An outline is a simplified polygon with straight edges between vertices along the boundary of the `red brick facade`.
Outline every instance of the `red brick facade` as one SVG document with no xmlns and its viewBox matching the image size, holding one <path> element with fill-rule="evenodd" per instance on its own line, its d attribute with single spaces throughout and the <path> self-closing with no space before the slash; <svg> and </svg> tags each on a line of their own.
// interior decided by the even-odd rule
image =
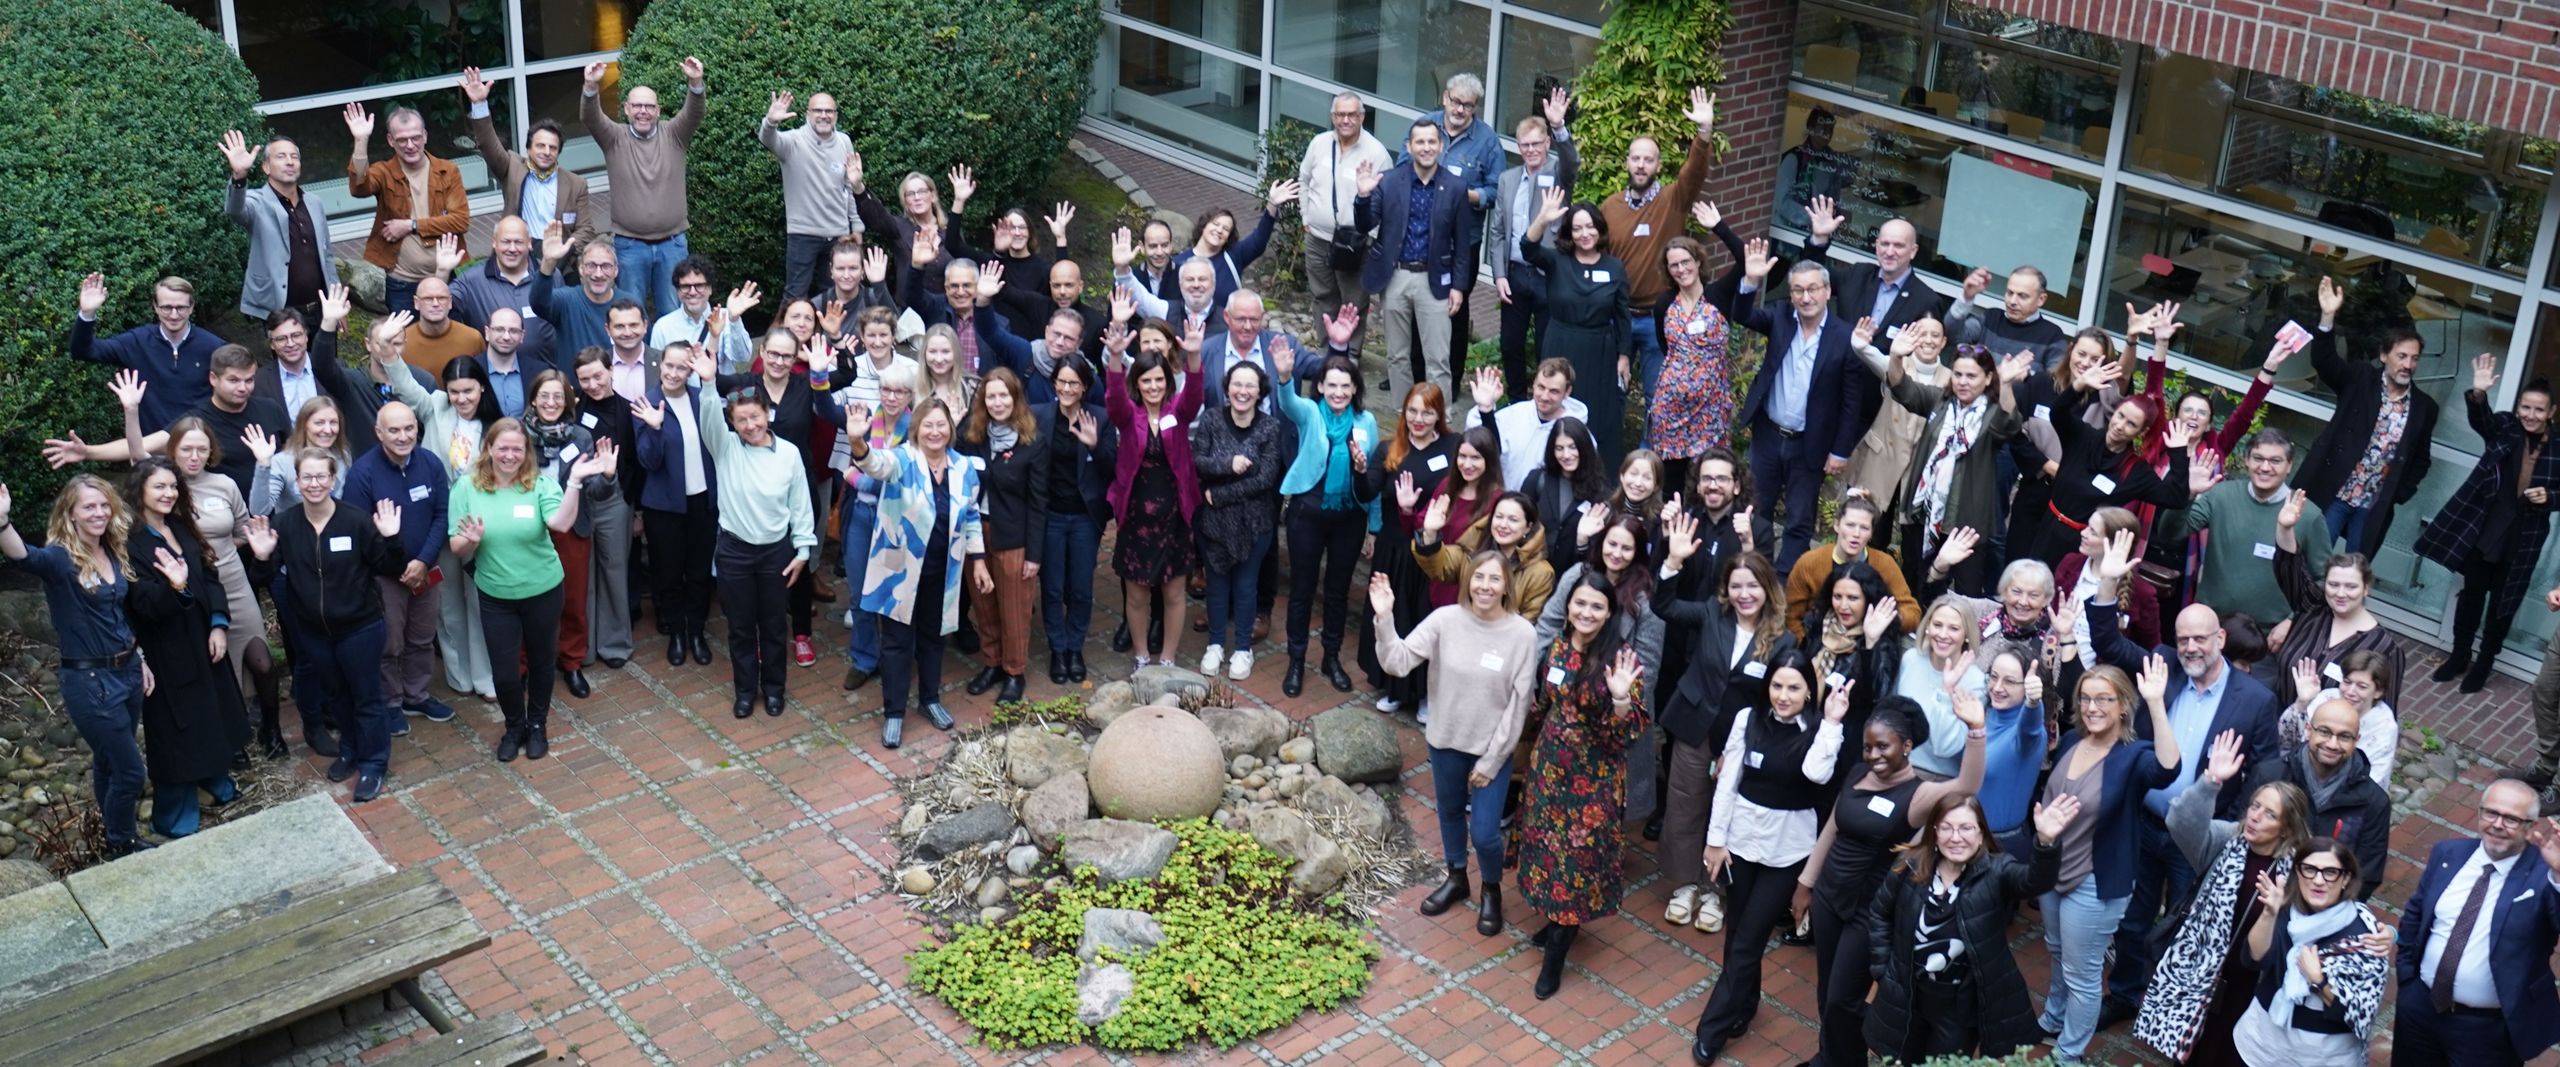
<svg viewBox="0 0 2560 1067">
<path fill-rule="evenodd" d="M 1784 147 L 1780 142 L 1785 122 L 1796 4 L 1791 0 L 1732 0 L 1733 26 L 1726 36 L 1721 55 L 1724 80 L 1718 92 L 1719 124 L 1731 147 L 1707 182 L 1707 193 L 1738 230 L 1747 233 L 1763 230 L 1771 217 L 1774 201 L 1775 161 Z M 1723 252 L 1710 241 L 1710 256 L 1721 260 Z"/>
</svg>

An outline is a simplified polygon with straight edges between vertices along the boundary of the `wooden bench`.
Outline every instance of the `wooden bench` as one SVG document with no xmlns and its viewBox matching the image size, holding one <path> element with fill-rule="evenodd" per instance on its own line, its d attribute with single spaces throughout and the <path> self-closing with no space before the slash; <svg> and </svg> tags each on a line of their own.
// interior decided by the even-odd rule
<svg viewBox="0 0 2560 1067">
<path fill-rule="evenodd" d="M 466 1024 L 459 1029 L 441 1034 L 374 1066 L 378 1067 L 522 1067 L 544 1058 L 548 1051 L 519 1015 L 511 1013 Z"/>
<path fill-rule="evenodd" d="M 416 979 L 433 967 L 487 947 L 489 939 L 456 896 L 423 867 L 287 904 L 279 911 L 138 959 L 124 960 L 0 1013 L 0 1067 L 58 1067 L 65 1064 L 161 1065 L 190 1061 L 309 1015 L 385 990 L 399 991 L 441 1034 L 463 1029 L 417 987 Z"/>
</svg>

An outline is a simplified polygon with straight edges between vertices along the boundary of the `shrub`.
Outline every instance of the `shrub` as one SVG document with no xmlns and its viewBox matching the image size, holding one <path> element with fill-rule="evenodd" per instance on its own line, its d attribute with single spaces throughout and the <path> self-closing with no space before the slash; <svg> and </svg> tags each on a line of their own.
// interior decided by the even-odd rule
<svg viewBox="0 0 2560 1067">
<path fill-rule="evenodd" d="M 1571 86 L 1580 111 L 1572 127 L 1576 141 L 1584 147 L 1578 199 L 1596 201 L 1624 187 L 1625 175 L 1622 148 L 1638 136 L 1652 136 L 1662 148 L 1665 179 L 1678 171 L 1695 130 L 1682 118 L 1692 86 L 1704 85 L 1712 91 L 1722 82 L 1720 46 L 1733 21 L 1725 0 L 1619 0 L 1605 24 L 1594 61 Z M 1719 155 L 1729 147 L 1720 133 L 1714 140 Z"/>
<path fill-rule="evenodd" d="M 1252 270 L 1265 278 L 1262 287 L 1266 296 L 1277 294 L 1303 297 L 1307 291 L 1304 250 L 1305 233 L 1300 208 L 1293 206 L 1282 209 L 1265 252 Z M 1260 188 L 1267 191 L 1274 183 L 1296 179 L 1304 150 L 1324 130 L 1298 119 L 1282 117 L 1262 136 L 1260 148 L 1264 159 Z M 1329 193 L 1318 189 L 1301 195 L 1325 196 Z"/>
<path fill-rule="evenodd" d="M 44 466 L 36 443 L 74 428 L 93 441 L 114 433 L 116 408 L 103 389 L 106 370 L 72 361 L 64 350 L 81 276 L 94 270 L 107 276 L 111 298 L 99 315 L 102 333 L 150 322 L 151 284 L 160 276 L 176 273 L 197 283 L 199 323 L 235 304 L 246 251 L 245 235 L 223 212 L 226 172 L 217 148 L 225 129 L 259 130 L 254 83 L 244 64 L 200 24 L 159 0 L 0 0 L 0 84 L 11 86 L 12 105 L 0 114 L 0 189 L 8 189 L 9 211 L 0 214 L 0 442 L 0 479 L 14 490 L 21 527 L 37 526 L 64 478 Z"/>
<path fill-rule="evenodd" d="M 799 113 L 814 90 L 835 95 L 843 127 L 865 159 L 867 184 L 895 211 L 897 183 L 911 170 L 941 178 L 954 163 L 972 166 L 979 188 L 970 214 L 981 219 L 1037 190 L 1079 118 L 1101 27 L 1096 0 L 877 0 L 856 6 L 830 0 L 656 0 L 638 22 L 622 59 L 621 86 L 651 85 L 672 103 L 684 82 L 677 65 L 690 54 L 706 66 L 706 116 L 689 154 L 690 249 L 717 262 L 726 278 L 779 280 L 785 236 L 779 164 L 754 136 L 774 90 L 791 90 Z M 980 225 L 970 235 L 982 246 L 988 237 Z"/>
</svg>

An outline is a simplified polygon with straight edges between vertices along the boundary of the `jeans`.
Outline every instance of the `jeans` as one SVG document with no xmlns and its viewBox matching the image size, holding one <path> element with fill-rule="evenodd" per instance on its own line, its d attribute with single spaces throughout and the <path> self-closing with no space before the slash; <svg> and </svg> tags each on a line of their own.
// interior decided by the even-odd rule
<svg viewBox="0 0 2560 1067">
<path fill-rule="evenodd" d="M 886 616 L 877 616 L 882 639 L 881 677 L 885 716 L 892 719 L 903 718 L 907 705 L 911 674 L 918 703 L 936 703 L 941 687 L 945 636 L 940 630 L 941 612 L 937 609 L 928 618 L 920 609 L 915 617 L 923 621 L 921 625 L 911 625 Z"/>
<path fill-rule="evenodd" d="M 1816 498 L 1823 480 L 1821 469 L 1822 456 L 1807 454 L 1818 446 L 1801 435 L 1785 435 L 1773 421 L 1765 417 L 1754 420 L 1751 429 L 1755 446 L 1750 451 L 1751 472 L 1755 483 L 1755 506 L 1762 516 L 1776 516 L 1783 499 L 1785 516 L 1779 555 L 1773 561 L 1788 567 L 1810 546 L 1817 509 Z"/>
<path fill-rule="evenodd" d="M 386 775 L 392 726 L 401 714 L 382 699 L 380 663 L 383 657 L 387 628 L 379 618 L 351 631 L 329 637 L 306 628 L 304 645 L 295 649 L 295 659 L 315 661 L 318 678 L 339 712 L 341 757 L 349 761 L 359 774 Z"/>
<path fill-rule="evenodd" d="M 419 282 L 400 279 L 386 274 L 385 279 L 385 302 L 388 313 L 395 314 L 405 311 L 414 311 L 414 299 Z"/>
<path fill-rule="evenodd" d="M 1504 868 L 1504 839 L 1499 825 L 1512 767 L 1506 752 L 1487 785 L 1478 789 L 1469 780 L 1479 756 L 1459 750 L 1428 747 L 1428 758 L 1435 787 L 1435 804 L 1447 867 L 1464 868 L 1471 842 L 1482 882 L 1487 888 L 1497 884 Z"/>
<path fill-rule="evenodd" d="M 819 290 L 833 284 L 828 269 L 836 238 L 824 236 L 789 234 L 786 243 L 785 277 L 781 302 L 786 303 L 798 296 L 816 296 Z"/>
<path fill-rule="evenodd" d="M 2041 898 L 2046 943 L 2052 959 L 2052 980 L 2039 1025 L 2062 1033 L 2055 1046 L 2055 1059 L 2078 1063 L 2094 1036 L 2103 988 L 2103 973 L 2108 944 L 2127 906 L 2128 898 L 2100 900 L 2094 874 L 2069 893 L 2048 892 Z"/>
<path fill-rule="evenodd" d="M 867 570 L 872 538 L 877 522 L 877 503 L 865 503 L 857 497 L 846 500 L 845 527 L 842 537 L 844 564 L 848 578 L 847 598 L 852 604 L 848 639 L 848 657 L 853 667 L 866 672 L 876 672 L 880 669 L 881 639 L 879 616 L 861 607 L 862 592 L 867 581 Z"/>
<path fill-rule="evenodd" d="M 618 235 L 612 239 L 619 269 L 615 295 L 640 301 L 644 306 L 647 320 L 652 321 L 679 305 L 673 278 L 674 267 L 689 255 L 686 235 L 680 233 L 662 240 L 649 241 Z"/>
<path fill-rule="evenodd" d="M 2374 510 L 2370 507 L 2354 507 L 2339 501 L 2334 501 L 2322 508 L 2322 513 L 2332 537 L 2340 543 L 2340 551 L 2364 552 L 2363 542 L 2366 522 Z"/>
<path fill-rule="evenodd" d="M 2107 998 L 2129 1005 L 2139 1002 L 2149 985 L 2155 961 L 2148 946 L 2148 937 L 2165 903 L 2183 899 L 2198 879 L 2183 853 L 2172 840 L 2164 823 L 2144 813 L 2139 817 L 2136 879 L 2115 936 L 2115 966 L 2108 977 Z"/>
<path fill-rule="evenodd" d="M 92 754 L 92 789 L 101 812 L 109 849 L 125 848 L 140 841 L 136 813 L 146 774 L 144 759 L 135 737 L 143 700 L 141 669 L 138 660 L 118 668 L 65 669 L 58 675 L 67 715 Z"/>
<path fill-rule="evenodd" d="M 1319 575 L 1323 577 L 1324 620 L 1322 643 L 1326 654 L 1339 654 L 1345 632 L 1350 584 L 1367 524 L 1367 511 L 1357 508 L 1332 512 L 1319 507 L 1314 493 L 1291 502 L 1289 523 L 1290 589 L 1287 624 L 1288 649 L 1292 659 L 1304 659 Z"/>
<path fill-rule="evenodd" d="M 1207 570 L 1207 644 L 1234 651 L 1250 649 L 1257 602 L 1256 589 L 1263 561 L 1272 546 L 1268 536 L 1256 539 L 1232 569 L 1221 571 L 1213 568 Z"/>
<path fill-rule="evenodd" d="M 201 829 L 200 791 L 211 791 L 220 803 L 228 803 L 238 796 L 236 781 L 227 772 L 202 781 L 155 783 L 152 823 L 155 831 L 165 837 L 185 837 Z"/>
<path fill-rule="evenodd" d="M 1099 529 L 1090 512 L 1081 509 L 1070 512 L 1051 511 L 1045 520 L 1045 565 L 1041 574 L 1044 626 L 1050 652 L 1081 652 L 1090 632 L 1093 608 L 1093 573 L 1098 561 Z"/>
<path fill-rule="evenodd" d="M 1649 402 L 1655 391 L 1664 361 L 1665 355 L 1657 338 L 1655 319 L 1650 313 L 1632 316 L 1632 338 L 1636 351 L 1641 383 Z"/>
<path fill-rule="evenodd" d="M 727 643 L 735 692 L 741 696 L 753 696 L 759 689 L 780 690 L 786 686 L 786 592 L 781 574 L 796 552 L 788 538 L 765 545 L 750 544 L 724 531 L 719 535 L 714 555 L 718 593 L 728 625 Z"/>
<path fill-rule="evenodd" d="M 500 598 L 479 590 L 477 597 L 484 641 L 494 670 L 498 702 L 509 731 L 546 723 L 558 666 L 560 620 L 564 612 L 564 583 L 528 598 Z M 521 673 L 515 665 L 520 661 L 524 664 Z"/>
<path fill-rule="evenodd" d="M 310 643 L 300 629 L 289 595 L 283 587 L 283 578 L 279 575 L 274 586 L 272 599 L 287 649 L 293 653 L 288 663 L 292 698 L 301 718 L 304 737 L 308 739 L 326 731 L 342 731 L 344 727 L 339 709 L 332 707 L 328 689 L 319 676 L 319 664 L 301 653 Z M 449 577 L 459 573 L 458 569 L 447 573 Z"/>
</svg>

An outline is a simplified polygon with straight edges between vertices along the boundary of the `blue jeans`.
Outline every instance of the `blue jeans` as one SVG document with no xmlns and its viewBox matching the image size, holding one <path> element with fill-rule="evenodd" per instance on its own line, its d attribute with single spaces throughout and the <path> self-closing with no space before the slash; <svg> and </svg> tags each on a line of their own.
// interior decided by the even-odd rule
<svg viewBox="0 0 2560 1067">
<path fill-rule="evenodd" d="M 313 663 L 313 675 L 339 713 L 341 755 L 360 774 L 385 775 L 387 771 L 393 723 L 401 714 L 382 699 L 380 666 L 386 639 L 386 625 L 378 618 L 353 631 L 331 637 L 305 627 L 301 645 L 294 650 L 295 663 Z M 500 668 L 512 671 L 512 663 Z"/>
<path fill-rule="evenodd" d="M 1500 829 L 1501 814 L 1511 772 L 1511 760 L 1502 759 L 1488 786 L 1474 789 L 1468 781 L 1479 756 L 1458 750 L 1428 747 L 1428 757 L 1435 788 L 1435 802 L 1446 862 L 1449 867 L 1463 867 L 1472 841 L 1481 880 L 1488 888 L 1498 883 L 1504 867 L 1503 836 Z"/>
<path fill-rule="evenodd" d="M 1663 365 L 1665 355 L 1656 337 L 1655 319 L 1652 315 L 1645 314 L 1632 317 L 1632 331 L 1643 387 L 1649 402 L 1655 391 Z"/>
<path fill-rule="evenodd" d="M 1044 626 L 1050 652 L 1081 652 L 1089 634 L 1093 608 L 1093 575 L 1098 558 L 1099 528 L 1088 511 L 1060 512 L 1053 510 L 1047 515 L 1045 529 L 1045 565 L 1041 572 Z"/>
<path fill-rule="evenodd" d="M 2106 950 L 2130 898 L 2107 901 L 2098 898 L 2097 880 L 2093 873 L 2069 894 L 2048 891 L 2041 900 L 2047 947 L 2053 961 L 2051 985 L 2039 1024 L 2062 1033 L 2055 1046 L 2055 1059 L 2078 1063 L 2094 1036 L 2101 1003 Z"/>
<path fill-rule="evenodd" d="M 227 804 L 238 796 L 236 781 L 226 772 L 208 780 L 176 783 L 155 783 L 155 804 L 152 819 L 155 832 L 167 837 L 181 837 L 193 834 L 201 827 L 199 791 L 211 791 L 219 803 Z"/>
<path fill-rule="evenodd" d="M 876 672 L 879 668 L 881 641 L 878 616 L 860 606 L 872 540 L 877 520 L 877 505 L 854 497 L 847 500 L 844 508 L 843 557 L 849 587 L 847 598 L 851 605 L 851 622 L 848 641 L 848 657 L 854 667 L 865 672 Z"/>
<path fill-rule="evenodd" d="M 146 774 L 144 759 L 135 737 L 143 700 L 141 667 L 137 661 L 118 668 L 66 669 L 58 675 L 66 713 L 92 754 L 92 788 L 101 811 L 106 840 L 110 849 L 129 847 L 139 841 L 136 813 Z"/>
<path fill-rule="evenodd" d="M 679 306 L 673 275 L 675 267 L 689 255 L 686 234 L 680 234 L 655 242 L 617 235 L 612 239 L 619 271 L 615 285 L 617 297 L 634 299 L 643 303 L 648 322 Z"/>
<path fill-rule="evenodd" d="M 2354 507 L 2340 500 L 2327 505 L 2321 510 L 2330 534 L 2340 545 L 2340 551 L 2364 552 L 2363 541 L 2366 522 L 2374 510 L 2370 507 Z"/>
<path fill-rule="evenodd" d="M 2148 988 L 2156 961 L 2148 948 L 2148 938 L 2164 904 L 2183 898 L 2198 878 L 2164 825 L 2146 812 L 2139 819 L 2136 879 L 2115 939 L 2115 966 L 2108 978 L 2108 997 L 2126 1005 L 2138 1003 Z"/>
<path fill-rule="evenodd" d="M 385 303 L 389 313 L 395 314 L 401 312 L 414 310 L 414 297 L 419 283 L 390 276 L 386 273 L 385 280 Z"/>
<path fill-rule="evenodd" d="M 1251 647 L 1254 620 L 1258 609 L 1257 586 L 1263 559 L 1272 547 L 1271 539 L 1263 536 L 1254 542 L 1231 570 L 1207 569 L 1207 644 L 1233 650 L 1243 650 Z"/>
</svg>

